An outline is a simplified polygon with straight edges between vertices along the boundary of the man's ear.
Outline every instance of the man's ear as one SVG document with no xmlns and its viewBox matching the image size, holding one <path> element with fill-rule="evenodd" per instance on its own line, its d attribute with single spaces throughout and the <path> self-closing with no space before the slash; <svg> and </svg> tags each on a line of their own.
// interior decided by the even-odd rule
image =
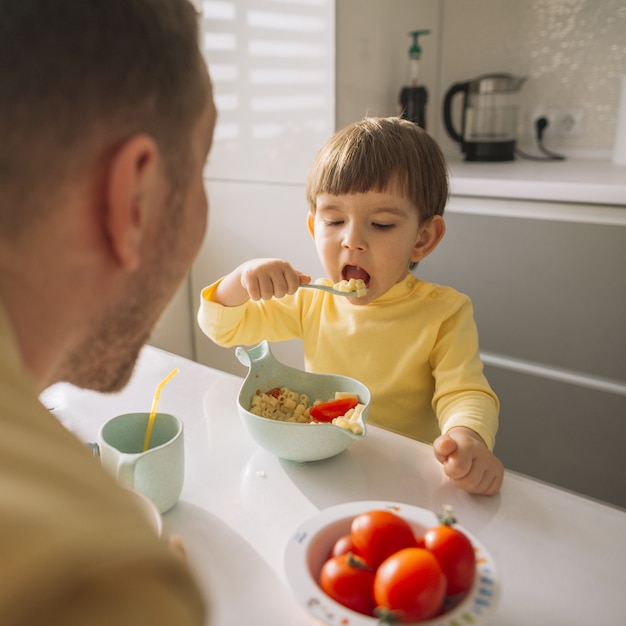
<svg viewBox="0 0 626 626">
<path fill-rule="evenodd" d="M 314 227 L 315 215 L 310 210 L 307 217 L 307 226 L 310 233 L 313 238 L 314 236 Z"/>
<path fill-rule="evenodd" d="M 139 265 L 142 240 L 146 229 L 148 213 L 158 178 L 157 168 L 158 162 L 158 148 L 154 140 L 145 134 L 131 136 L 118 148 L 110 159 L 107 183 L 107 203 L 105 221 L 113 253 L 120 264 L 125 268 L 132 271 Z"/>
<path fill-rule="evenodd" d="M 420 225 L 417 239 L 411 257 L 411 262 L 419 262 L 431 253 L 439 243 L 445 234 L 445 222 L 442 216 L 437 215 L 428 219 Z"/>
</svg>

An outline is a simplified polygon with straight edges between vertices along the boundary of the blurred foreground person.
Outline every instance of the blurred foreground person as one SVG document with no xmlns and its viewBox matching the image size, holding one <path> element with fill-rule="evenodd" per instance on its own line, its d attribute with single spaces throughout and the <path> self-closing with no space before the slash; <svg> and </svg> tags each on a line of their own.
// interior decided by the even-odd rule
<svg viewBox="0 0 626 626">
<path fill-rule="evenodd" d="M 108 477 L 86 447 L 70 433 L 37 401 L 41 391 L 60 380 L 98 391 L 117 391 L 127 383 L 139 352 L 167 304 L 183 280 L 204 236 L 208 207 L 201 174 L 212 140 L 215 116 L 209 76 L 199 48 L 197 14 L 188 0 L 0 0 L 0 624 L 6 626 L 62 625 L 204 625 L 206 604 L 183 558 L 151 531 L 133 497 Z"/>
</svg>

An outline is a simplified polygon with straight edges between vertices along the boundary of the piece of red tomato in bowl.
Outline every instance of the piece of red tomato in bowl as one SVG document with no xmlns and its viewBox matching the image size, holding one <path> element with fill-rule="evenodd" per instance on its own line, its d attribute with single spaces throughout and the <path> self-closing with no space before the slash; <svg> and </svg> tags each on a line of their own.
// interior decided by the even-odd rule
<svg viewBox="0 0 626 626">
<path fill-rule="evenodd" d="M 358 397 L 345 397 L 318 403 L 314 405 L 309 409 L 309 413 L 312 419 L 318 422 L 330 422 L 339 417 L 345 416 L 348 411 L 356 407 L 359 402 Z"/>
</svg>

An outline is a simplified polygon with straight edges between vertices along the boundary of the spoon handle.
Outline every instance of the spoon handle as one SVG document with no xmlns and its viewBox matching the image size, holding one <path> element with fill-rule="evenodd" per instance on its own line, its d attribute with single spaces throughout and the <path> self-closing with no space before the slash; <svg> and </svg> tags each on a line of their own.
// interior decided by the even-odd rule
<svg viewBox="0 0 626 626">
<path fill-rule="evenodd" d="M 314 284 L 300 284 L 300 288 L 306 288 L 322 290 L 332 294 L 340 296 L 355 297 L 357 296 L 357 291 L 340 291 L 333 288 L 329 286 Z"/>
</svg>

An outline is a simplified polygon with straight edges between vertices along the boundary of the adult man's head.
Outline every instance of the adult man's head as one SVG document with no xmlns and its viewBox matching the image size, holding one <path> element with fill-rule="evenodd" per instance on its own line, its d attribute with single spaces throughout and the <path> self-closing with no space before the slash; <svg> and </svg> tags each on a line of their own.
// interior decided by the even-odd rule
<svg viewBox="0 0 626 626">
<path fill-rule="evenodd" d="M 198 44 L 196 12 L 188 0 L 0 0 L 0 295 L 14 325 L 25 363 L 42 387 L 62 379 L 99 390 L 116 390 L 128 380 L 137 354 L 166 305 L 185 276 L 201 242 L 206 224 L 207 204 L 201 173 L 211 142 L 215 118 L 209 78 Z"/>
</svg>

